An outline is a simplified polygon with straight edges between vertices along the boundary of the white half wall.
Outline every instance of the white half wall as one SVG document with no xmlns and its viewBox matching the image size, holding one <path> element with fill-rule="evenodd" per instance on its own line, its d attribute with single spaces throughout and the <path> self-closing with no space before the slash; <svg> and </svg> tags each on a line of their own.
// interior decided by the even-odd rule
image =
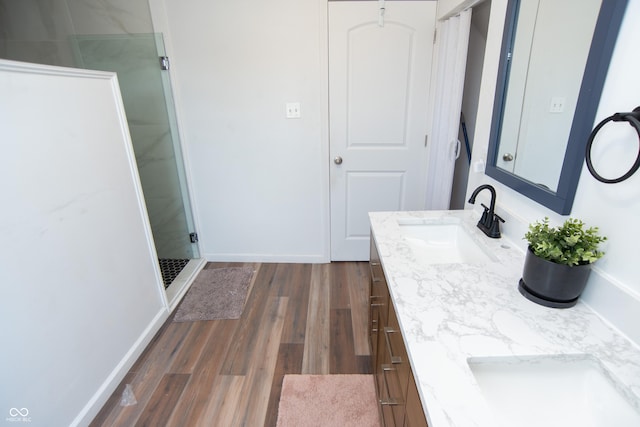
<svg viewBox="0 0 640 427">
<path fill-rule="evenodd" d="M 0 61 L 0 180 L 3 184 L 0 218 L 0 287 L 2 294 L 0 301 L 0 341 L 3 347 L 0 363 L 0 413 L 4 421 L 20 410 L 17 424 L 23 424 L 23 414 L 32 426 L 88 425 L 168 315 L 165 297 L 117 81 L 113 74 Z"/>
<path fill-rule="evenodd" d="M 640 172 L 620 184 L 608 185 L 596 181 L 584 166 L 570 216 L 584 220 L 590 226 L 598 226 L 608 240 L 603 248 L 606 252 L 605 257 L 596 263 L 582 300 L 636 342 L 640 344 L 640 282 L 638 278 L 638 242 L 640 235 Z M 640 85 L 636 84 L 640 61 L 635 43 L 640 37 L 640 2 L 632 0 L 628 5 L 611 62 L 593 127 L 602 120 L 616 112 L 630 111 L 640 104 Z M 507 0 L 493 0 L 479 103 L 472 162 L 486 162 L 494 99 L 498 60 Z M 481 173 L 470 173 L 467 191 L 471 193 L 479 184 L 488 183 L 494 185 L 497 191 L 498 213 L 508 221 L 504 225 L 505 234 L 524 249 L 526 242 L 522 240 L 528 224 L 548 216 L 556 225 L 566 219 Z M 613 132 L 597 142 L 593 155 L 599 169 L 605 176 L 612 177 L 621 175 L 628 170 L 638 154 L 638 138 L 632 127 L 613 124 L 608 126 Z"/>
<path fill-rule="evenodd" d="M 329 162 L 327 132 L 326 2 L 317 0 L 290 0 L 227 2 L 199 0 L 169 1 L 151 3 L 153 17 L 166 17 L 165 39 L 171 47 L 172 73 L 177 106 L 188 159 L 202 255 L 210 261 L 328 262 L 329 258 Z M 285 119 L 285 104 L 300 102 L 301 119 Z"/>
</svg>

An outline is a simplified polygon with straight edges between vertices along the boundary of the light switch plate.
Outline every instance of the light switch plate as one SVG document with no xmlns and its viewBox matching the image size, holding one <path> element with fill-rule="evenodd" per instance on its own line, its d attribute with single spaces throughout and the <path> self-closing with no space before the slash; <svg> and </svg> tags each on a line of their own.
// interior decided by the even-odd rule
<svg viewBox="0 0 640 427">
<path fill-rule="evenodd" d="M 552 96 L 550 105 L 549 112 L 554 113 L 560 113 L 564 112 L 564 107 L 566 102 L 566 98 L 562 97 L 553 97 Z"/>
<path fill-rule="evenodd" d="M 298 102 L 294 102 L 290 103 L 286 103 L 286 118 L 299 118 L 301 117 L 300 108 L 300 103 Z"/>
</svg>

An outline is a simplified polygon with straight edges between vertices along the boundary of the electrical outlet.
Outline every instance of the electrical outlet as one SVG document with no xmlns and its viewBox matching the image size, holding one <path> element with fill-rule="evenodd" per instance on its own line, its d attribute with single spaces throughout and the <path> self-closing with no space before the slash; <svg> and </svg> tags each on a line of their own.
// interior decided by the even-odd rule
<svg viewBox="0 0 640 427">
<path fill-rule="evenodd" d="M 286 118 L 300 118 L 301 116 L 300 107 L 300 103 L 298 102 L 295 102 L 291 103 L 286 103 Z"/>
<path fill-rule="evenodd" d="M 485 165 L 484 158 L 483 160 L 482 158 L 475 161 L 472 168 L 474 173 L 483 173 L 485 170 Z"/>
</svg>

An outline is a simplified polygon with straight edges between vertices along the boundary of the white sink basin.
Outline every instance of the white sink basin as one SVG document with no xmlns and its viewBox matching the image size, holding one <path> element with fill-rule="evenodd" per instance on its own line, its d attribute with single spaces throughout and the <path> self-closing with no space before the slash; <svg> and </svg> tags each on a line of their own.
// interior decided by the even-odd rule
<svg viewBox="0 0 640 427">
<path fill-rule="evenodd" d="M 427 264 L 473 263 L 484 263 L 496 261 L 496 257 L 472 238 L 464 229 L 461 222 L 458 218 L 447 218 L 434 220 L 424 219 L 399 219 L 398 223 L 404 239 L 410 246 L 416 257 L 420 262 Z"/>
<path fill-rule="evenodd" d="M 547 356 L 524 358 L 469 358 L 468 363 L 487 402 L 496 417 L 504 426 L 545 427 L 559 426 L 566 427 L 576 426 L 585 427 L 613 427 L 640 426 L 639 402 L 634 402 L 631 393 L 625 391 L 608 373 L 596 358 L 585 355 L 560 357 Z"/>
</svg>

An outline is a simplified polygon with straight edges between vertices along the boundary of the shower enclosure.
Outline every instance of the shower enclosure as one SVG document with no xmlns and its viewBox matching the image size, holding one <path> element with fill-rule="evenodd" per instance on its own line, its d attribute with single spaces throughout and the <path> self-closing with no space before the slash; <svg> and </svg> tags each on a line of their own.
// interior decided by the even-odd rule
<svg viewBox="0 0 640 427">
<path fill-rule="evenodd" d="M 136 160 L 163 278 L 166 289 L 190 261 L 199 258 L 196 233 L 191 210 L 168 70 L 168 64 L 162 35 L 154 33 L 147 0 L 124 1 L 118 0 L 0 0 L 0 58 L 97 70 L 117 72 Z"/>
<path fill-rule="evenodd" d="M 169 285 L 189 259 L 197 258 L 194 227 L 189 210 L 189 203 L 184 171 L 173 109 L 168 107 L 173 104 L 167 75 L 163 69 L 159 58 L 166 58 L 162 35 L 146 34 L 72 36 L 71 40 L 78 66 L 82 68 L 117 72 L 128 122 L 157 251 L 165 282 L 165 287 Z"/>
</svg>

